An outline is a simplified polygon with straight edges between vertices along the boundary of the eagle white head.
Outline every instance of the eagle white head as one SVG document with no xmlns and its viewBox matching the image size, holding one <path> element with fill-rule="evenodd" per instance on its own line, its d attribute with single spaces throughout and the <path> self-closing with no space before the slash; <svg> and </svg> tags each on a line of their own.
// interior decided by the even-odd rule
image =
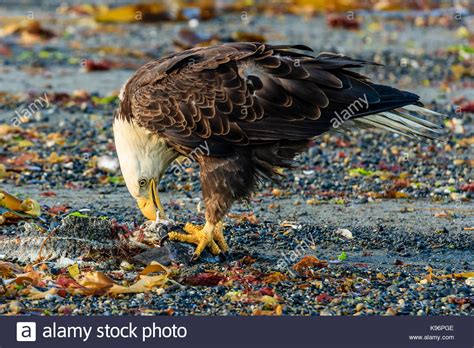
<svg viewBox="0 0 474 348">
<path fill-rule="evenodd" d="M 156 220 L 158 210 L 160 213 L 160 218 L 165 220 L 165 212 L 159 198 L 157 187 L 163 174 L 172 161 L 177 158 L 178 154 L 175 150 L 167 146 L 164 138 L 137 125 L 133 120 L 129 121 L 119 117 L 115 117 L 113 127 L 116 149 L 122 173 L 127 187 L 131 195 L 135 198 L 140 209 L 145 217 L 151 220 Z"/>
</svg>

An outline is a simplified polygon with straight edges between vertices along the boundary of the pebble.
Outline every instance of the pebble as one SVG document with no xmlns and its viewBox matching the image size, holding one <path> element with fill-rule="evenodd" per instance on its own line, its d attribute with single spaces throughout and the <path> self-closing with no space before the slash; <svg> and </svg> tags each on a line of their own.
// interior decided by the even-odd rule
<svg viewBox="0 0 474 348">
<path fill-rule="evenodd" d="M 338 234 L 342 236 L 347 239 L 353 239 L 353 235 L 351 231 L 347 229 L 337 229 L 336 232 L 336 234 Z"/>
</svg>

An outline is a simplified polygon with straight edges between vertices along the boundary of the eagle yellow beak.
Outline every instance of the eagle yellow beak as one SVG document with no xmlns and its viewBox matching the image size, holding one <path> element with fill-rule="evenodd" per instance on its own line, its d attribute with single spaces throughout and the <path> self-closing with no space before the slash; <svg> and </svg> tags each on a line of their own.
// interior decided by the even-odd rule
<svg viewBox="0 0 474 348">
<path fill-rule="evenodd" d="M 157 219 L 157 209 L 159 212 L 159 219 L 166 219 L 164 208 L 159 198 L 158 192 L 156 186 L 155 180 L 151 179 L 149 183 L 148 194 L 148 198 L 141 198 L 137 199 L 137 203 L 139 208 L 144 216 L 148 219 L 153 221 Z"/>
</svg>

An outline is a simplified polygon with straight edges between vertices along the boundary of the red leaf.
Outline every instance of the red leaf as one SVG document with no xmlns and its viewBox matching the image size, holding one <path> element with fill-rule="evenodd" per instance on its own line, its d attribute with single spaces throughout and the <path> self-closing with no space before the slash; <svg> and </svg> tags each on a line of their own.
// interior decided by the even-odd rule
<svg viewBox="0 0 474 348">
<path fill-rule="evenodd" d="M 474 113 L 474 101 L 473 101 L 466 103 L 461 106 L 460 111 L 463 112 L 467 112 Z"/>
<path fill-rule="evenodd" d="M 76 282 L 76 281 L 71 278 L 61 275 L 57 278 L 56 282 L 58 286 L 65 288 L 82 288 L 82 286 Z"/>
<path fill-rule="evenodd" d="M 60 289 L 57 291 L 57 295 L 58 295 L 64 298 L 67 296 L 68 292 L 64 289 Z"/>
<path fill-rule="evenodd" d="M 334 298 L 326 293 L 322 293 L 316 297 L 317 302 L 322 303 L 328 303 L 332 301 L 333 299 Z"/>
<path fill-rule="evenodd" d="M 47 197 L 55 197 L 56 195 L 56 193 L 52 191 L 43 191 L 45 192 L 41 192 L 40 195 L 40 196 Z"/>
<path fill-rule="evenodd" d="M 103 71 L 110 70 L 111 66 L 111 63 L 107 61 L 101 61 L 95 62 L 91 60 L 86 60 L 85 63 L 85 69 L 88 71 Z"/>
<path fill-rule="evenodd" d="M 259 291 L 262 295 L 273 296 L 274 296 L 274 290 L 272 288 L 268 287 L 265 287 L 259 290 Z"/>
<path fill-rule="evenodd" d="M 327 23 L 330 27 L 335 28 L 342 28 L 346 29 L 355 30 L 359 29 L 360 25 L 360 23 L 357 19 L 353 18 L 349 18 L 345 15 L 333 14 L 331 14 L 327 16 Z"/>
<path fill-rule="evenodd" d="M 215 286 L 219 284 L 221 282 L 225 281 L 226 277 L 220 274 L 214 273 L 203 273 L 199 274 L 190 276 L 185 279 L 185 283 L 195 286 Z"/>
<path fill-rule="evenodd" d="M 324 260 L 320 260 L 313 256 L 309 255 L 303 257 L 300 261 L 293 266 L 293 269 L 299 273 L 303 273 L 305 270 L 317 268 L 324 268 L 328 266 L 328 262 Z"/>
<path fill-rule="evenodd" d="M 51 215 L 56 215 L 67 212 L 70 208 L 68 206 L 62 205 L 57 205 L 59 206 L 54 206 L 48 209 L 48 213 L 53 214 Z"/>
<path fill-rule="evenodd" d="M 461 188 L 462 191 L 470 192 L 474 192 L 474 183 L 470 183 L 470 184 L 463 185 Z"/>
</svg>

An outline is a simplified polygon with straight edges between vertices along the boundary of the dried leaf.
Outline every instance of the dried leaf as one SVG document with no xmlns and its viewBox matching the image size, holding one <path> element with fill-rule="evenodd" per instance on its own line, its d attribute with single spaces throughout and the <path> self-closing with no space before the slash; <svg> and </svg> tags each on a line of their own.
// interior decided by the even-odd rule
<svg viewBox="0 0 474 348">
<path fill-rule="evenodd" d="M 264 277 L 263 282 L 268 284 L 277 283 L 286 280 L 287 277 L 283 274 L 280 272 L 274 272 Z"/>
<path fill-rule="evenodd" d="M 240 31 L 236 31 L 231 34 L 231 38 L 235 41 L 240 42 L 257 42 L 264 43 L 267 41 L 265 37 L 265 36 L 262 35 L 257 33 L 246 32 Z"/>
<path fill-rule="evenodd" d="M 72 278 L 75 279 L 80 275 L 80 271 L 77 263 L 74 264 L 68 267 L 68 271 Z"/>
<path fill-rule="evenodd" d="M 315 268 L 324 268 L 328 266 L 328 265 L 327 261 L 317 259 L 316 257 L 308 255 L 309 256 L 304 256 L 300 261 L 293 266 L 294 270 L 299 273 L 304 274 L 307 270 Z"/>
<path fill-rule="evenodd" d="M 78 277 L 77 282 L 84 287 L 91 290 L 97 290 L 101 291 L 110 289 L 114 285 L 114 281 L 106 275 L 103 272 L 93 271 L 82 274 Z"/>
<path fill-rule="evenodd" d="M 436 276 L 436 278 L 440 279 L 444 279 L 459 278 L 457 279 L 465 278 L 469 278 L 474 277 L 474 271 L 472 271 L 470 272 L 456 273 L 439 276 Z"/>
<path fill-rule="evenodd" d="M 190 276 L 185 278 L 185 283 L 194 286 L 216 286 L 220 283 L 225 281 L 226 279 L 227 278 L 223 275 L 218 273 L 205 272 L 200 274 Z"/>
<path fill-rule="evenodd" d="M 140 279 L 135 283 L 129 287 L 126 287 L 115 284 L 109 289 L 109 293 L 114 294 L 137 293 L 147 292 L 152 290 L 155 287 L 163 287 L 168 281 L 168 277 L 166 273 L 165 275 L 149 276 L 140 276 Z"/>
<path fill-rule="evenodd" d="M 63 288 L 81 288 L 82 286 L 75 281 L 75 280 L 65 276 L 61 275 L 56 279 L 56 284 L 59 286 Z"/>
<path fill-rule="evenodd" d="M 28 297 L 31 300 L 38 300 L 46 298 L 46 296 L 50 295 L 54 295 L 57 294 L 57 290 L 56 288 L 52 288 L 46 291 L 41 291 L 35 288 L 31 288 L 30 293 Z"/>
<path fill-rule="evenodd" d="M 7 175 L 7 173 L 5 165 L 4 165 L 0 163 L 0 179 L 2 179 L 6 177 Z"/>
<path fill-rule="evenodd" d="M 327 17 L 327 23 L 329 27 L 334 28 L 340 28 L 352 30 L 357 30 L 359 29 L 361 24 L 359 20 L 355 18 L 351 17 L 349 17 L 345 14 L 329 14 Z"/>
<path fill-rule="evenodd" d="M 102 60 L 104 61 L 93 61 L 89 59 L 85 61 L 84 66 L 84 67 L 87 72 L 96 71 L 106 71 L 111 69 L 112 67 L 112 63 L 108 61 Z"/>
<path fill-rule="evenodd" d="M 21 273 L 22 271 L 20 267 L 10 262 L 2 261 L 0 261 L 0 277 L 5 278 L 11 278 L 16 274 Z"/>
<path fill-rule="evenodd" d="M 4 207 L 14 212 L 26 214 L 32 217 L 37 217 L 41 215 L 41 208 L 38 202 L 30 198 L 28 198 L 22 201 L 19 199 L 11 195 L 4 191 L 0 190 L 0 207 Z"/>
<path fill-rule="evenodd" d="M 169 271 L 166 267 L 155 261 L 152 261 L 149 265 L 144 268 L 140 273 L 140 275 L 148 275 L 151 273 L 162 272 L 169 273 Z"/>
<path fill-rule="evenodd" d="M 15 278 L 15 283 L 19 285 L 27 285 L 31 284 L 35 286 L 42 285 L 44 284 L 43 280 L 44 274 L 33 270 L 29 272 L 17 275 L 16 280 Z"/>
<path fill-rule="evenodd" d="M 100 8 L 101 11 L 94 16 L 97 22 L 107 22 L 124 23 L 140 21 L 140 20 L 149 21 L 159 20 L 169 18 L 169 15 L 164 4 L 135 4 L 131 5 L 126 5 L 113 8 Z"/>
<path fill-rule="evenodd" d="M 21 313 L 24 307 L 22 303 L 18 301 L 11 301 L 9 304 L 9 310 L 10 314 L 16 315 L 17 314 Z"/>
<path fill-rule="evenodd" d="M 14 34 L 21 34 L 21 42 L 28 44 L 35 43 L 39 41 L 49 40 L 55 36 L 53 32 L 43 27 L 40 22 L 36 20 L 29 19 L 27 20 L 13 23 L 4 27 L 1 32 L 0 36 L 6 36 Z"/>
</svg>

